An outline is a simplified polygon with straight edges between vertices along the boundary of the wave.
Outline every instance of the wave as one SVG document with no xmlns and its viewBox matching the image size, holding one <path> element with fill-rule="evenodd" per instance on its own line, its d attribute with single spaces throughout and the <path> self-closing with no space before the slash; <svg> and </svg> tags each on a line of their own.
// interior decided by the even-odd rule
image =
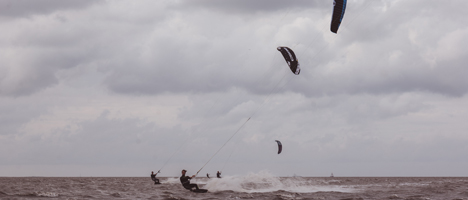
<svg viewBox="0 0 468 200">
<path fill-rule="evenodd" d="M 222 178 L 213 178 L 208 180 L 203 188 L 212 192 L 229 191 L 251 193 L 265 193 L 279 191 L 284 191 L 296 193 L 326 192 L 353 192 L 355 189 L 334 185 L 322 185 L 325 183 L 316 182 L 310 179 L 298 177 L 290 178 L 283 178 L 277 177 L 266 171 L 261 171 L 257 173 L 250 173 L 244 176 L 225 176 Z"/>
</svg>

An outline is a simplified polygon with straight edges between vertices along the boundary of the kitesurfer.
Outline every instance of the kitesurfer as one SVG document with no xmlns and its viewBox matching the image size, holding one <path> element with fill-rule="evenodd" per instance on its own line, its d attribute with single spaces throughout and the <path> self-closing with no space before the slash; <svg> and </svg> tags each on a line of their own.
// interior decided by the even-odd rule
<svg viewBox="0 0 468 200">
<path fill-rule="evenodd" d="M 221 172 L 219 171 L 217 171 L 217 178 L 221 178 L 220 174 L 221 176 Z"/>
<path fill-rule="evenodd" d="M 151 174 L 151 178 L 155 183 L 156 184 L 160 184 L 159 179 L 156 178 L 156 175 L 161 171 L 157 170 L 159 171 L 155 174 L 154 174 L 153 170 Z"/>
<path fill-rule="evenodd" d="M 199 188 L 197 184 L 190 184 L 190 179 L 194 178 L 195 176 L 196 175 L 190 176 L 192 177 L 186 176 L 185 175 L 187 171 L 188 170 L 183 169 L 181 173 L 182 173 L 182 177 L 181 175 L 180 180 L 184 188 L 192 191 L 192 188 L 196 187 L 196 190 L 199 190 Z"/>
<path fill-rule="evenodd" d="M 207 177 L 210 178 L 208 173 L 207 172 Z"/>
</svg>

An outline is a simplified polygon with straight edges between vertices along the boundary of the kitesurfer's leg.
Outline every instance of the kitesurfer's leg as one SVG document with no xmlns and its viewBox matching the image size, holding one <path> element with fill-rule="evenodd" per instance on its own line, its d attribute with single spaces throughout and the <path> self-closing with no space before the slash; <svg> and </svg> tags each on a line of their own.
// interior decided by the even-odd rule
<svg viewBox="0 0 468 200">
<path fill-rule="evenodd" d="M 190 184 L 188 185 L 184 185 L 184 188 L 191 190 L 194 188 L 196 188 L 198 191 L 199 188 L 197 184 Z"/>
</svg>

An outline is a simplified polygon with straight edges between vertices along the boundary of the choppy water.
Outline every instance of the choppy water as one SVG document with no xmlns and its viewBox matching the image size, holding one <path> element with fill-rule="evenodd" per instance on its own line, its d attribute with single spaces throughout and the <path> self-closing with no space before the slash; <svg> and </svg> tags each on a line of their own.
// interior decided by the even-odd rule
<svg viewBox="0 0 468 200">
<path fill-rule="evenodd" d="M 327 177 L 275 177 L 267 173 L 260 173 L 243 176 L 228 176 L 218 179 L 196 178 L 193 182 L 210 191 L 203 194 L 193 193 L 183 188 L 177 178 L 159 178 L 163 184 L 155 186 L 149 177 L 130 178 L 126 177 L 88 177 L 84 178 L 78 177 L 69 178 L 63 177 L 0 177 L 0 199 L 134 199 L 279 199 L 334 199 L 347 200 L 370 199 L 394 199 L 417 200 L 440 199 L 459 200 L 463 199 L 468 200 L 468 178 L 450 177 L 445 178 L 441 177 L 337 177 L 333 178 Z"/>
</svg>

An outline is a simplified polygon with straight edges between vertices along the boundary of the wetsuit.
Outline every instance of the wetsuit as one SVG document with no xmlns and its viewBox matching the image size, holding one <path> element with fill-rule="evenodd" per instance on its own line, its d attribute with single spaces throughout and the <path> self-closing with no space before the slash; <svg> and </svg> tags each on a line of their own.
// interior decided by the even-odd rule
<svg viewBox="0 0 468 200">
<path fill-rule="evenodd" d="M 221 178 L 220 175 L 222 174 L 218 172 L 217 174 L 217 178 Z"/>
<path fill-rule="evenodd" d="M 199 190 L 199 188 L 197 184 L 190 184 L 190 181 L 191 177 L 187 176 L 183 176 L 183 174 L 180 178 L 180 180 L 182 184 L 185 189 L 192 190 L 193 186 L 194 187 L 198 190 Z"/>
<path fill-rule="evenodd" d="M 156 175 L 158 174 L 151 174 L 151 179 L 156 183 L 154 184 L 158 184 L 159 183 L 159 179 L 156 178 Z"/>
</svg>

